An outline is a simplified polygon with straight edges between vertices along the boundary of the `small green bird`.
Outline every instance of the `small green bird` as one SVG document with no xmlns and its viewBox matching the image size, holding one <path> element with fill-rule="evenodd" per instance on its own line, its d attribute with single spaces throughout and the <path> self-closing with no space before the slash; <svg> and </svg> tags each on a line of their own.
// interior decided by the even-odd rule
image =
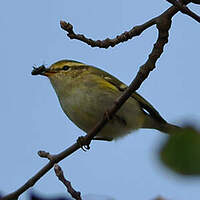
<svg viewBox="0 0 200 200">
<path fill-rule="evenodd" d="M 106 72 L 95 67 L 71 60 L 62 60 L 52 64 L 48 69 L 43 65 L 32 70 L 32 75 L 43 75 L 48 77 L 57 95 L 62 108 L 65 114 L 81 129 L 87 133 L 91 130 L 102 117 L 105 112 L 109 109 L 114 102 L 122 93 L 127 87 L 126 85 L 113 76 Z M 165 133 L 172 134 L 180 128 L 165 121 L 154 107 L 135 91 L 131 96 L 114 116 L 97 135 L 96 139 L 108 140 L 117 139 L 126 135 L 131 132 L 140 128 L 144 128 L 155 129 Z"/>
</svg>

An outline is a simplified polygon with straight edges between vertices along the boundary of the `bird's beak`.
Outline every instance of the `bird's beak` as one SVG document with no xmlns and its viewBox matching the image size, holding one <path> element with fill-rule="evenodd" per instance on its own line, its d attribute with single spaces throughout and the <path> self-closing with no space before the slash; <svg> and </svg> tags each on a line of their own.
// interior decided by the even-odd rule
<svg viewBox="0 0 200 200">
<path fill-rule="evenodd" d="M 31 73 L 33 75 L 41 75 L 49 77 L 50 76 L 54 74 L 55 73 L 57 73 L 55 71 L 51 70 L 49 69 L 51 68 L 47 68 L 43 65 L 39 66 L 41 67 L 33 67 L 33 69 Z"/>
</svg>

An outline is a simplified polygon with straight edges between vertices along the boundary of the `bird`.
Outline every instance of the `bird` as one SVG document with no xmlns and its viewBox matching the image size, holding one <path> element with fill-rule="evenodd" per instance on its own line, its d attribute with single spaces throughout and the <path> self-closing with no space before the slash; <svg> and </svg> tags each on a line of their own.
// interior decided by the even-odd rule
<svg viewBox="0 0 200 200">
<path fill-rule="evenodd" d="M 32 71 L 32 75 L 40 75 L 48 77 L 56 93 L 62 109 L 63 111 L 74 124 L 87 133 L 93 128 L 106 112 L 113 104 L 118 97 L 129 87 L 112 75 L 96 67 L 72 60 L 61 60 L 56 62 L 49 67 L 42 65 L 38 67 L 34 67 Z M 168 123 L 151 104 L 135 91 L 97 135 L 94 139 L 110 141 L 119 139 L 141 128 L 154 129 L 171 135 L 177 132 L 181 127 Z"/>
</svg>

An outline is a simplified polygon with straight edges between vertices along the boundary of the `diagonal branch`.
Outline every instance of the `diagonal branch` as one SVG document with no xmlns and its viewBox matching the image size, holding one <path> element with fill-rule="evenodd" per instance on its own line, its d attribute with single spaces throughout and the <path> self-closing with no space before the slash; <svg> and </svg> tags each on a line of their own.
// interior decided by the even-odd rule
<svg viewBox="0 0 200 200">
<path fill-rule="evenodd" d="M 135 91 L 140 87 L 143 81 L 147 78 L 149 74 L 155 67 L 156 62 L 161 55 L 163 51 L 164 46 L 168 41 L 169 30 L 171 25 L 171 19 L 178 11 L 177 7 L 172 6 L 159 16 L 154 19 L 156 23 L 158 31 L 158 37 L 156 42 L 154 45 L 153 49 L 148 58 L 145 64 L 141 66 L 135 78 L 125 92 L 117 99 L 113 105 L 92 130 L 87 134 L 89 135 L 84 136 L 85 144 L 89 145 L 94 136 L 96 136 L 99 131 L 105 126 L 109 119 L 113 118 L 112 117 L 132 94 Z M 0 200 L 11 200 L 16 199 L 24 192 L 31 187 L 45 174 L 56 164 L 79 149 L 81 148 L 78 142 L 77 142 L 72 145 L 59 154 L 53 155 L 46 154 L 46 157 L 51 160 L 40 170 L 22 186 L 14 192 L 5 196 Z M 45 157 L 45 152 L 39 151 L 39 155 Z"/>
</svg>

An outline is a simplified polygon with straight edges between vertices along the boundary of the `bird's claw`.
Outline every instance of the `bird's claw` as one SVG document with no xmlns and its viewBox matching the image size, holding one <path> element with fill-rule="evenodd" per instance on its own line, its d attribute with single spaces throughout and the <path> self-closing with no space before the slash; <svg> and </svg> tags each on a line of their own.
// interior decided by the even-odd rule
<svg viewBox="0 0 200 200">
<path fill-rule="evenodd" d="M 77 140 L 77 142 L 80 147 L 83 151 L 86 151 L 90 149 L 90 147 L 88 143 L 87 144 L 84 136 L 80 136 Z"/>
</svg>

